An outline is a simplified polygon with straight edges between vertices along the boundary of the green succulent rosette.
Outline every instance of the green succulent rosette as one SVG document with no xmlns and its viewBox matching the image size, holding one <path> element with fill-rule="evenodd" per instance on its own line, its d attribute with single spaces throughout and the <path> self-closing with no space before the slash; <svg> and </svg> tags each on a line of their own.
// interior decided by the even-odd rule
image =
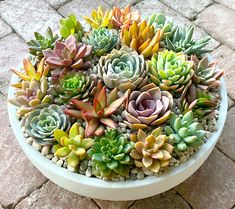
<svg viewBox="0 0 235 209">
<path fill-rule="evenodd" d="M 148 73 L 148 65 L 144 59 L 143 55 L 140 55 L 135 51 L 124 45 L 120 50 L 113 49 L 111 53 L 106 56 L 102 56 L 99 61 L 98 67 L 98 75 L 101 80 L 105 83 L 105 85 L 111 89 L 118 87 L 119 90 L 123 92 L 127 91 L 129 89 L 133 90 L 137 88 L 140 88 L 146 84 L 148 79 L 147 77 Z"/>
<path fill-rule="evenodd" d="M 26 133 L 30 136 L 38 143 L 42 145 L 48 145 L 52 144 L 55 140 L 53 134 L 56 129 L 64 130 L 66 132 L 70 127 L 70 118 L 66 115 L 64 113 L 61 107 L 57 105 L 53 104 L 49 106 L 44 104 L 44 107 L 43 107 L 36 109 L 29 114 L 26 119 L 25 124 L 25 129 Z"/>
<path fill-rule="evenodd" d="M 118 131 L 114 129 L 108 129 L 103 136 L 97 137 L 96 136 L 95 141 L 90 150 L 88 150 L 88 156 L 91 157 L 92 165 L 92 171 L 95 176 L 105 177 L 109 179 L 115 178 L 116 175 L 125 176 L 129 176 L 130 166 L 133 162 L 129 155 L 129 154 L 133 148 L 133 142 L 129 141 L 127 135 L 118 133 Z"/>
<path fill-rule="evenodd" d="M 98 56 L 101 56 L 106 53 L 110 51 L 118 45 L 120 41 L 118 33 L 116 30 L 103 28 L 97 28 L 99 29 L 94 29 L 90 32 L 86 38 L 84 38 L 84 42 L 89 45 L 92 45 L 93 47 L 94 54 Z"/>
<path fill-rule="evenodd" d="M 157 85 L 163 90 L 177 92 L 179 93 L 183 91 L 188 83 L 191 83 L 191 79 L 194 73 L 193 69 L 192 68 L 193 63 L 191 61 L 187 61 L 187 60 L 186 56 L 182 53 L 176 53 L 172 51 L 165 50 L 165 51 L 159 53 L 154 55 L 151 60 L 150 65 L 150 77 L 151 81 Z"/>
<path fill-rule="evenodd" d="M 176 150 L 183 151 L 187 150 L 190 147 L 197 148 L 203 144 L 203 139 L 205 136 L 206 132 L 199 127 L 199 123 L 194 121 L 193 114 L 191 110 L 183 115 L 183 117 L 177 116 L 173 113 L 171 113 L 170 119 L 169 121 L 170 125 L 165 127 L 165 131 L 167 136 L 169 136 L 169 144 L 170 142 L 174 146 Z"/>
<path fill-rule="evenodd" d="M 93 74 L 87 75 L 82 72 L 70 72 L 65 75 L 61 75 L 58 82 L 50 87 L 49 91 L 54 97 L 55 103 L 58 104 L 63 105 L 61 104 L 66 104 L 73 98 L 85 101 L 88 101 L 90 97 L 94 95 L 97 83 L 97 76 Z"/>
</svg>

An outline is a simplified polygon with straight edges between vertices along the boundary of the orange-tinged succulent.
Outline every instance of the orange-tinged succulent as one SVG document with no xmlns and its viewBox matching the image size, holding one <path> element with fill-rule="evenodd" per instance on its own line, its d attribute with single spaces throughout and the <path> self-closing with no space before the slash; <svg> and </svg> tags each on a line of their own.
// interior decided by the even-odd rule
<svg viewBox="0 0 235 209">
<path fill-rule="evenodd" d="M 131 11 L 130 5 L 128 5 L 123 9 L 121 9 L 115 6 L 113 9 L 113 16 L 112 21 L 113 27 L 118 29 L 121 28 L 128 28 L 132 25 L 133 21 L 140 22 L 140 16 L 139 11 Z"/>
<path fill-rule="evenodd" d="M 126 27 L 121 30 L 121 38 L 123 43 L 128 46 L 134 49 L 140 54 L 141 54 L 146 58 L 151 57 L 154 53 L 158 51 L 161 39 L 164 33 L 163 29 L 159 29 L 156 33 L 154 30 L 154 26 L 148 25 L 146 21 L 147 20 L 143 20 L 139 25 L 137 21 L 133 21 L 133 23 L 128 30 Z"/>
<path fill-rule="evenodd" d="M 15 69 L 11 69 L 11 71 L 15 74 L 21 79 L 25 81 L 31 82 L 29 81 L 35 80 L 39 81 L 43 76 L 47 76 L 47 75 L 49 71 L 49 66 L 45 66 L 44 64 L 45 62 L 45 58 L 43 58 L 38 64 L 36 68 L 35 68 L 30 60 L 31 59 L 23 59 L 23 64 L 25 73 L 18 71 Z M 22 82 L 18 82 L 20 83 L 12 84 L 11 84 L 13 87 L 20 88 L 22 87 Z"/>
</svg>

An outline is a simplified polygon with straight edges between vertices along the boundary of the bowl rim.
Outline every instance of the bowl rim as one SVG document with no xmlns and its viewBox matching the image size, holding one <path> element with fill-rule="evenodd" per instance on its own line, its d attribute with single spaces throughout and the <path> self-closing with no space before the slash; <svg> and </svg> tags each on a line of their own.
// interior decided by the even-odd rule
<svg viewBox="0 0 235 209">
<path fill-rule="evenodd" d="M 54 163 L 41 154 L 42 153 L 38 151 L 26 142 L 25 138 L 21 129 L 20 122 L 17 117 L 16 111 L 16 107 L 8 103 L 8 111 L 10 123 L 15 136 L 21 147 L 27 156 L 32 161 L 33 161 L 28 155 L 29 152 L 33 157 L 42 167 L 46 167 L 51 173 L 56 173 L 57 176 L 71 182 L 80 184 L 85 186 L 89 186 L 95 188 L 111 189 L 111 190 L 131 188 L 142 188 L 149 185 L 158 183 L 166 180 L 186 171 L 187 169 L 191 167 L 206 154 L 208 150 L 213 149 L 222 132 L 225 123 L 227 112 L 228 103 L 227 100 L 227 90 L 226 90 L 224 78 L 222 76 L 221 81 L 221 85 L 220 89 L 221 99 L 219 110 L 219 116 L 216 125 L 216 130 L 210 138 L 202 145 L 200 149 L 196 152 L 185 162 L 161 176 L 149 176 L 142 179 L 133 180 L 117 181 L 105 181 L 95 177 L 88 177 L 84 175 L 77 173 L 71 172 L 65 168 L 59 166 Z M 9 85 L 8 95 L 8 99 L 13 97 L 14 93 L 14 88 Z M 18 78 L 16 75 L 12 75 L 10 84 L 17 82 Z M 208 54 L 208 56 L 211 61 L 212 57 Z M 192 175 L 195 171 L 190 174 Z M 35 165 L 35 162 L 32 163 Z"/>
</svg>

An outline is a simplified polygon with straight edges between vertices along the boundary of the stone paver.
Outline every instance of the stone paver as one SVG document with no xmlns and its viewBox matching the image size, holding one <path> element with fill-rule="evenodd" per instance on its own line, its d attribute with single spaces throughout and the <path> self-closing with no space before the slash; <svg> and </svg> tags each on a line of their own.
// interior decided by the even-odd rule
<svg viewBox="0 0 235 209">
<path fill-rule="evenodd" d="M 235 81 L 234 83 L 235 77 L 235 67 L 234 69 L 235 63 L 235 52 L 231 49 L 226 46 L 222 45 L 224 46 L 221 46 L 212 53 L 214 59 L 218 61 L 218 66 L 224 69 L 224 74 L 225 74 L 224 78 L 225 80 L 228 93 L 231 97 L 231 98 L 235 99 L 235 90 L 234 92 L 235 86 Z"/>
<path fill-rule="evenodd" d="M 216 146 L 229 156 L 235 161 L 235 128 L 234 130 L 235 124 L 235 106 L 228 111 L 228 113 L 226 123 L 221 136 Z"/>
<path fill-rule="evenodd" d="M 65 4 L 70 2 L 71 1 L 73 0 L 46 0 L 53 8 L 57 10 L 58 9 L 62 6 L 65 5 Z"/>
<path fill-rule="evenodd" d="M 221 4 L 215 4 L 207 8 L 199 15 L 197 21 L 196 19 L 196 24 L 204 28 L 207 32 L 213 36 L 218 40 L 223 43 L 224 43 L 234 49 L 235 49 L 235 36 L 230 34 L 235 34 L 234 19 L 235 21 L 235 11 L 232 10 L 226 7 Z"/>
<path fill-rule="evenodd" d="M 228 107 L 230 108 L 234 106 L 235 104 L 235 103 L 229 96 L 228 99 Z"/>
<path fill-rule="evenodd" d="M 129 208 L 134 201 L 109 201 L 94 199 L 94 200 L 100 208 L 105 209 L 125 209 Z"/>
<path fill-rule="evenodd" d="M 1 19 L 0 20 L 0 38 L 2 38 L 2 37 L 7 35 L 8 34 L 12 32 L 12 31 L 11 27 L 7 24 Z"/>
<path fill-rule="evenodd" d="M 88 198 L 84 197 L 81 196 L 68 191 L 56 185 L 50 181 L 45 184 L 41 188 L 36 190 L 28 197 L 22 200 L 15 208 L 16 209 L 98 209 L 98 208 L 92 200 Z"/>
<path fill-rule="evenodd" d="M 233 0 L 216 0 L 214 1 L 222 4 L 223 4 L 229 8 L 233 9 L 234 11 L 235 9 L 235 1 Z"/>
<path fill-rule="evenodd" d="M 121 8 L 123 8 L 127 5 L 129 4 L 130 5 L 134 5 L 142 1 L 143 0 L 103 0 L 111 6 L 117 6 Z"/>
<path fill-rule="evenodd" d="M 195 0 L 190 0 L 190 3 L 186 3 L 185 0 L 174 0 L 176 1 L 168 0 L 159 0 L 162 2 L 168 5 L 187 18 L 191 20 L 193 20 L 197 15 L 200 12 L 206 7 L 212 3 L 214 2 L 211 0 L 205 0 L 201 1 Z"/>
<path fill-rule="evenodd" d="M 0 125 L 1 129 L 0 136 L 0 177 L 1 181 L 0 188 L 1 193 L 0 198 L 0 202 L 3 206 L 7 206 L 15 203 L 23 197 L 28 195 L 34 190 L 45 182 L 46 178 L 34 167 L 20 148 L 11 129 L 8 117 L 6 97 L 0 94 Z M 0 89 L 5 93 L 8 86 L 10 73 L 2 72 L 0 74 L 0 81 L 5 81 L 0 83 Z"/>
<path fill-rule="evenodd" d="M 155 12 L 156 13 L 161 12 L 170 17 L 171 17 L 175 24 L 181 26 L 185 26 L 194 25 L 194 23 L 190 22 L 190 21 L 183 17 L 172 9 L 164 4 L 158 1 L 152 0 L 146 0 L 144 1 L 139 3 L 134 6 L 134 8 L 138 9 L 143 17 L 146 17 L 154 13 Z M 197 39 L 203 37 L 208 37 L 208 34 L 202 29 L 198 27 L 195 27 L 194 38 Z M 208 48 L 214 49 L 218 47 L 220 45 L 219 42 L 218 42 L 212 38 L 209 44 L 208 43 Z"/>
<path fill-rule="evenodd" d="M 27 52 L 27 46 L 24 41 L 15 34 L 11 34 L 1 39 L 0 40 L 0 58 L 1 56 L 0 63 L 0 72 L 4 72 L 9 71 L 10 68 L 16 68 L 25 56 Z"/>
<path fill-rule="evenodd" d="M 159 195 L 144 199 L 136 201 L 132 207 L 129 208 L 131 209 L 190 209 L 190 206 L 185 202 L 183 198 L 177 194 L 174 190 L 170 190 L 170 191 L 163 193 Z"/>
<path fill-rule="evenodd" d="M 26 40 L 28 40 L 33 37 L 33 31 L 37 31 L 43 34 L 49 26 L 54 30 L 58 30 L 58 23 L 61 17 L 56 11 L 49 6 L 49 4 L 42 0 L 38 1 L 39 0 L 16 0 L 12 1 L 10 0 L 0 1 L 0 14 L 3 19 L 18 33 Z"/>
<path fill-rule="evenodd" d="M 231 209 L 235 202 L 235 184 L 234 180 L 235 176 L 235 164 L 230 159 L 226 157 L 220 152 L 215 148 L 212 153 L 209 157 L 205 164 L 192 176 L 187 180 L 175 188 L 190 204 L 194 209 Z"/>
</svg>

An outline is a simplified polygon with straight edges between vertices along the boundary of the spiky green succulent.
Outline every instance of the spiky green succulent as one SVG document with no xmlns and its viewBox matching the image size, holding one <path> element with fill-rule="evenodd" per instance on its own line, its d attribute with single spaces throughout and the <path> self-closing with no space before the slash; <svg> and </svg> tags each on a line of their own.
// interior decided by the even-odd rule
<svg viewBox="0 0 235 209">
<path fill-rule="evenodd" d="M 94 140 L 90 138 L 85 138 L 85 131 L 83 127 L 79 124 L 78 123 L 74 123 L 70 129 L 68 135 L 64 130 L 58 129 L 57 128 L 54 132 L 54 137 L 58 143 L 53 147 L 55 151 L 54 155 L 60 158 L 66 158 L 69 165 L 75 168 L 79 165 L 79 162 L 87 157 L 87 151 L 91 146 L 92 145 Z"/>
<path fill-rule="evenodd" d="M 93 74 L 87 75 L 82 72 L 77 72 L 73 71 L 71 72 L 70 72 L 65 75 L 61 75 L 58 82 L 50 87 L 49 92 L 54 96 L 56 105 L 57 104 L 66 104 L 73 98 L 78 99 L 84 101 L 88 101 L 90 96 L 94 95 L 97 83 L 97 76 Z"/>
<path fill-rule="evenodd" d="M 163 40 L 167 37 L 171 36 L 174 32 L 176 29 L 177 28 L 173 25 L 173 21 L 172 21 L 162 13 L 155 13 L 147 18 L 148 25 L 153 25 L 155 29 L 155 31 L 160 30 L 158 29 L 163 29 L 164 33 L 162 40 Z"/>
<path fill-rule="evenodd" d="M 78 21 L 77 20 L 75 15 L 69 15 L 69 16 L 60 20 L 60 32 L 61 36 L 65 39 L 71 35 L 72 35 L 79 41 L 81 40 L 84 34 L 84 31 L 82 26 L 80 22 Z"/>
<path fill-rule="evenodd" d="M 37 32 L 34 33 L 34 35 L 35 39 L 28 41 L 27 44 L 29 47 L 28 49 L 29 53 L 38 58 L 38 60 L 40 60 L 44 57 L 43 56 L 42 50 L 51 49 L 55 48 L 54 47 L 54 44 L 57 39 L 58 39 L 58 35 L 56 34 L 54 35 L 50 27 L 49 27 L 46 32 L 46 35 L 44 36 Z"/>
<path fill-rule="evenodd" d="M 94 175 L 97 176 L 105 177 L 109 179 L 113 178 L 117 175 L 125 176 L 129 176 L 130 166 L 133 162 L 129 155 L 129 154 L 133 148 L 133 142 L 129 141 L 127 135 L 118 133 L 118 131 L 114 129 L 108 129 L 103 136 L 97 137 L 96 136 L 95 141 L 91 148 L 88 152 L 89 157 L 91 157 L 92 165 L 92 170 Z"/>
<path fill-rule="evenodd" d="M 169 122 L 169 126 L 166 126 L 165 129 L 167 136 L 169 136 L 169 143 L 170 143 L 175 146 L 176 150 L 183 151 L 187 150 L 190 147 L 196 148 L 202 145 L 203 143 L 203 139 L 205 135 L 206 132 L 199 127 L 199 123 L 194 121 L 193 115 L 193 111 L 189 111 L 181 117 L 176 115 L 172 112 L 171 114 Z"/>
<path fill-rule="evenodd" d="M 176 53 L 172 51 L 164 50 L 164 51 L 154 55 L 151 60 L 150 63 L 150 77 L 151 81 L 157 85 L 163 90 L 177 92 L 179 93 L 182 92 L 188 83 L 191 83 L 191 79 L 194 73 L 193 69 L 192 68 L 193 63 L 191 61 L 187 61 L 187 57 L 182 53 Z"/>
<path fill-rule="evenodd" d="M 70 118 L 66 115 L 63 112 L 62 108 L 58 105 L 52 104 L 53 105 L 49 105 L 38 108 L 31 112 L 29 114 L 26 119 L 25 124 L 25 129 L 26 133 L 30 136 L 38 143 L 44 145 L 52 144 L 55 140 L 54 136 L 53 135 L 55 130 L 58 129 L 64 130 L 65 132 L 69 130 L 70 126 Z"/>
<path fill-rule="evenodd" d="M 101 56 L 106 53 L 112 50 L 119 42 L 119 40 L 120 42 L 118 33 L 116 30 L 103 28 L 99 28 L 97 29 L 93 29 L 85 39 L 84 37 L 84 42 L 89 45 L 92 45 L 93 47 L 94 54 L 98 56 Z"/>
<path fill-rule="evenodd" d="M 187 28 L 179 28 L 178 26 L 174 33 L 170 37 L 166 37 L 165 43 L 165 47 L 163 48 L 166 48 L 175 52 L 182 52 L 185 54 L 189 55 L 193 55 L 202 56 L 200 55 L 213 51 L 210 49 L 203 48 L 209 43 L 210 39 L 209 37 L 207 38 L 203 38 L 198 40 L 194 40 L 193 37 L 194 28 L 195 27 L 191 26 L 186 29 Z"/>
</svg>

